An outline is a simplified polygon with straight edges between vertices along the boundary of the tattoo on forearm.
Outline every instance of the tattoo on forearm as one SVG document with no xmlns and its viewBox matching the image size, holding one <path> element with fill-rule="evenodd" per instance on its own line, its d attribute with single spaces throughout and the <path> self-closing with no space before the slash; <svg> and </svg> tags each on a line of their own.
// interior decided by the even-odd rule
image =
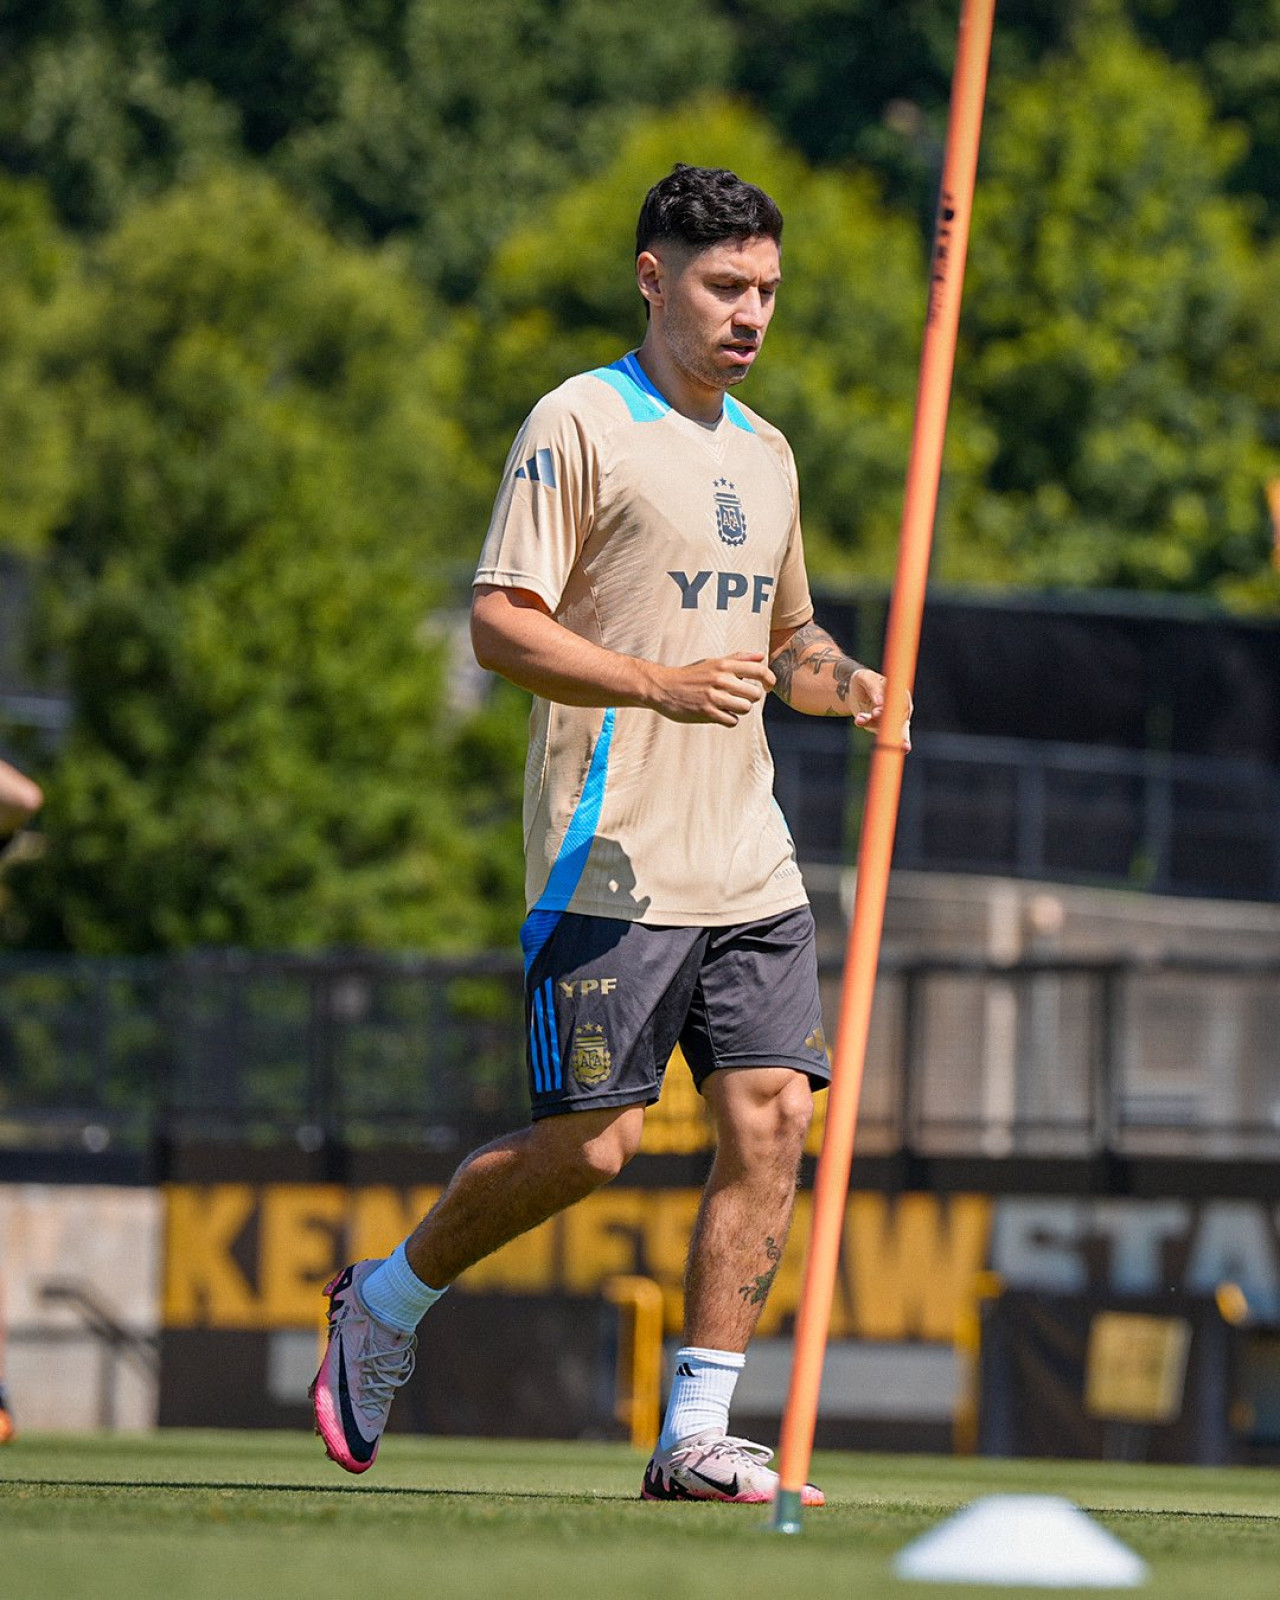
<svg viewBox="0 0 1280 1600">
<path fill-rule="evenodd" d="M 762 1305 L 766 1300 L 775 1278 L 782 1255 L 782 1248 L 771 1235 L 765 1240 L 765 1253 L 770 1265 L 765 1272 L 753 1279 L 751 1283 L 740 1286 L 738 1292 L 745 1302 L 750 1305 Z"/>
<path fill-rule="evenodd" d="M 790 704 L 795 671 L 800 655 L 796 645 L 807 629 L 801 628 L 770 660 L 769 665 L 775 676 L 776 680 L 774 692 L 786 703 Z"/>
<path fill-rule="evenodd" d="M 776 679 L 775 691 L 785 703 L 792 704 L 796 675 L 801 669 L 817 677 L 830 668 L 833 691 L 840 705 L 830 707 L 827 714 L 843 715 L 850 698 L 855 674 L 860 669 L 859 664 L 841 650 L 827 632 L 814 622 L 801 626 L 769 662 Z"/>
</svg>

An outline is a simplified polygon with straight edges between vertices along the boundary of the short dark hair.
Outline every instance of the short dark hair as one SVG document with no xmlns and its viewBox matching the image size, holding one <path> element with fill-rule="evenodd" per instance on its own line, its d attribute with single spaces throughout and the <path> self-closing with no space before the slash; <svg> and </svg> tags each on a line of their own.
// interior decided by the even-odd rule
<svg viewBox="0 0 1280 1600">
<path fill-rule="evenodd" d="M 641 209 L 636 231 L 636 256 L 663 241 L 675 241 L 696 252 L 728 240 L 768 237 L 780 244 L 784 218 L 770 195 L 726 169 L 700 168 L 677 162 L 671 173 L 650 188 Z"/>
</svg>

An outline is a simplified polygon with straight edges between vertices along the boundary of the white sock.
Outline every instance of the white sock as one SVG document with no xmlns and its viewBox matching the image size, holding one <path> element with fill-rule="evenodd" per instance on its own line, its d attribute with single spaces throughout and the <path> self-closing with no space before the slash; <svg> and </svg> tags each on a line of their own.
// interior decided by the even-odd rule
<svg viewBox="0 0 1280 1600">
<path fill-rule="evenodd" d="M 658 1445 L 659 1450 L 669 1450 L 681 1441 L 710 1428 L 727 1431 L 729 1409 L 738 1377 L 745 1364 L 745 1354 L 698 1347 L 682 1347 L 676 1351 L 675 1370 L 664 1423 Z"/>
<path fill-rule="evenodd" d="M 407 1260 L 405 1246 L 403 1242 L 360 1285 L 359 1296 L 368 1312 L 378 1321 L 401 1332 L 411 1333 L 425 1314 L 446 1290 L 429 1287 L 414 1273 Z"/>
</svg>

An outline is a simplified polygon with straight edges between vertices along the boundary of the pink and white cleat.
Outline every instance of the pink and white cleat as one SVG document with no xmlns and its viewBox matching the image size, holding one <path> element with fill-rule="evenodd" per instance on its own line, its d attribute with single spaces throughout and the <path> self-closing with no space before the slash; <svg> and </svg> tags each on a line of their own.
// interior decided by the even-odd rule
<svg viewBox="0 0 1280 1600">
<path fill-rule="evenodd" d="M 647 1500 L 713 1500 L 737 1503 L 768 1503 L 774 1500 L 779 1481 L 778 1474 L 767 1465 L 774 1452 L 766 1447 L 710 1429 L 682 1441 L 668 1451 L 655 1450 L 644 1475 L 640 1498 Z M 802 1505 L 816 1507 L 825 1505 L 824 1492 L 812 1485 L 803 1486 Z"/>
<path fill-rule="evenodd" d="M 373 1465 L 395 1391 L 405 1383 L 415 1367 L 416 1335 L 397 1331 L 375 1320 L 365 1309 L 359 1297 L 359 1285 L 381 1262 L 368 1259 L 342 1269 L 323 1289 L 329 1298 L 328 1340 L 322 1364 L 310 1389 L 316 1427 L 330 1458 L 350 1473 L 362 1473 Z"/>
</svg>

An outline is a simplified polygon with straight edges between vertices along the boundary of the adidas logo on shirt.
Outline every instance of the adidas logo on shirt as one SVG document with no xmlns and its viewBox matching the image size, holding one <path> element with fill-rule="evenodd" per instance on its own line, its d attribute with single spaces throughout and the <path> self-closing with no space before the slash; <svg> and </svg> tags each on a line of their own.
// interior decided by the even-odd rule
<svg viewBox="0 0 1280 1600">
<path fill-rule="evenodd" d="M 515 478 L 530 480 L 554 489 L 557 485 L 553 456 L 549 449 L 541 448 L 521 467 L 515 473 Z"/>
</svg>

